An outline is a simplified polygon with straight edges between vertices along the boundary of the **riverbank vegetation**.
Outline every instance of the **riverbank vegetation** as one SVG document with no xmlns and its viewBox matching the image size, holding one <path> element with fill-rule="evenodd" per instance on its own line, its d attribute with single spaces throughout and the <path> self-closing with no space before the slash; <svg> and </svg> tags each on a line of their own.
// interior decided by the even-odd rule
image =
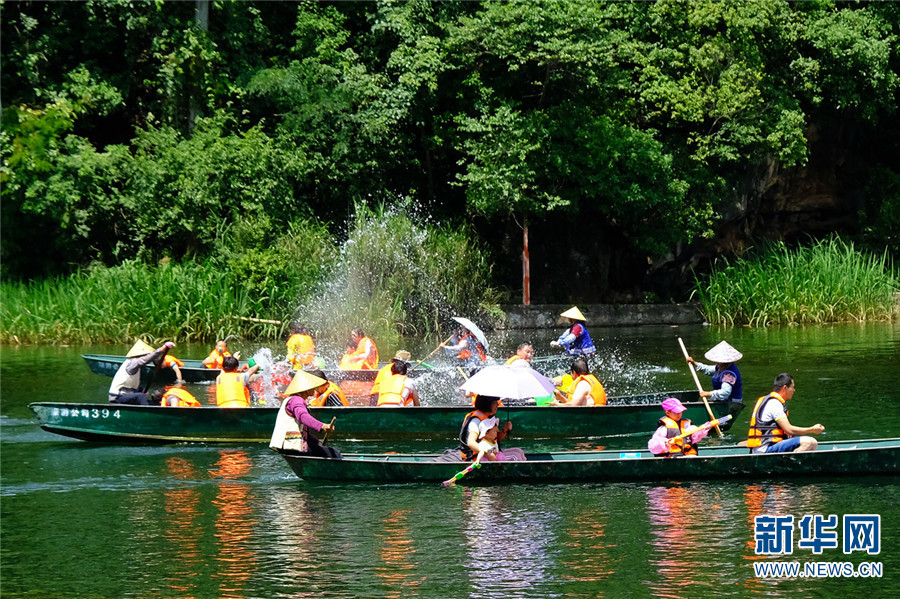
<svg viewBox="0 0 900 599">
<path fill-rule="evenodd" d="M 792 245 L 803 232 L 822 238 L 836 231 L 862 248 L 900 255 L 900 119 L 897 114 L 900 12 L 898 3 L 750 1 L 560 2 L 147 2 L 142 1 L 3 2 L 0 151 L 0 275 L 3 279 L 3 339 L 118 340 L 135 332 L 120 320 L 129 313 L 146 319 L 147 334 L 196 338 L 232 331 L 279 336 L 282 327 L 232 317 L 284 320 L 300 316 L 331 337 L 333 322 L 379 329 L 385 335 L 436 334 L 449 312 L 482 313 L 499 301 L 518 302 L 529 280 L 532 303 L 628 302 L 644 296 L 682 302 L 691 290 L 689 265 L 726 245 L 738 251 L 774 229 Z M 797 193 L 826 199 L 827 215 L 813 201 L 793 205 Z M 194 289 L 206 280 L 213 292 Z"/>
<path fill-rule="evenodd" d="M 764 244 L 757 250 L 733 259 L 723 258 L 716 262 L 710 275 L 697 282 L 697 295 L 707 321 L 713 324 L 763 326 L 774 324 L 817 324 L 847 321 L 890 320 L 894 311 L 894 294 L 900 291 L 900 279 L 886 252 L 878 255 L 859 252 L 852 244 L 835 237 L 804 247 L 789 248 L 782 242 Z"/>
<path fill-rule="evenodd" d="M 352 326 L 358 326 L 387 346 L 395 344 L 400 334 L 439 336 L 457 309 L 474 316 L 496 309 L 497 293 L 490 285 L 490 267 L 477 243 L 464 231 L 420 223 L 402 210 L 358 206 L 343 242 L 330 235 L 325 227 L 310 221 L 296 221 L 280 234 L 268 220 L 243 220 L 222 232 L 217 253 L 205 262 L 164 260 L 152 267 L 133 259 L 111 268 L 98 264 L 70 275 L 29 282 L 5 282 L 0 285 L 0 343 L 127 343 L 141 335 L 149 340 L 212 341 L 231 335 L 246 338 L 276 339 L 284 335 L 290 320 L 299 319 L 309 324 L 319 339 L 342 348 Z"/>
</svg>

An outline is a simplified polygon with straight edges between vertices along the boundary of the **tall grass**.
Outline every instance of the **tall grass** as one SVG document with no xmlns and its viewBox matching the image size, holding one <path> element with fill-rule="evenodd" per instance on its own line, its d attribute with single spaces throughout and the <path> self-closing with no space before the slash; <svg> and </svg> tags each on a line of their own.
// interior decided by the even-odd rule
<svg viewBox="0 0 900 599">
<path fill-rule="evenodd" d="M 150 266 L 133 260 L 115 267 L 96 266 L 66 277 L 26 283 L 0 284 L 0 343 L 130 343 L 138 335 L 151 342 L 164 339 L 207 342 L 233 335 L 244 338 L 280 339 L 291 319 L 299 318 L 312 325 L 318 336 L 342 346 L 352 327 L 360 326 L 383 346 L 395 346 L 401 335 L 433 336 L 448 329 L 451 314 L 473 315 L 498 301 L 490 283 L 490 266 L 481 250 L 465 231 L 428 224 L 411 217 L 404 209 L 358 207 L 340 248 L 323 228 L 303 222 L 274 237 L 262 234 L 268 227 L 263 221 L 247 221 L 222 234 L 224 243 L 211 260 L 178 264 L 166 262 Z M 249 319 L 279 320 L 281 325 L 260 323 Z"/>
<path fill-rule="evenodd" d="M 206 264 L 166 264 L 150 267 L 132 261 L 113 268 L 95 267 L 67 277 L 21 284 L 3 284 L 0 311 L 0 340 L 4 343 L 127 343 L 140 336 L 148 340 L 175 339 L 182 341 L 210 340 L 232 334 L 250 334 L 262 325 L 234 318 L 254 313 L 257 300 L 251 298 L 244 287 L 232 284 L 227 273 Z"/>
<path fill-rule="evenodd" d="M 714 324 L 762 326 L 793 323 L 808 324 L 849 321 L 886 320 L 892 318 L 894 295 L 900 288 L 900 282 L 887 254 L 873 255 L 857 251 L 852 244 L 833 236 L 808 246 L 791 249 L 781 242 L 767 244 L 757 251 L 733 260 L 720 259 L 706 280 L 696 279 L 696 289 L 706 320 Z"/>
</svg>

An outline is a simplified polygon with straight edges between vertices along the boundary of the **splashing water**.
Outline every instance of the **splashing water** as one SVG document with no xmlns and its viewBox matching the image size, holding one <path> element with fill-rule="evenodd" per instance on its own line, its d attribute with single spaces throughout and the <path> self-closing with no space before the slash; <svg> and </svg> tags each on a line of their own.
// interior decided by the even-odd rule
<svg viewBox="0 0 900 599">
<path fill-rule="evenodd" d="M 285 368 L 290 371 L 290 366 L 285 362 L 274 362 L 272 352 L 269 348 L 262 348 L 255 352 L 252 358 L 259 367 L 257 373 L 261 377 L 254 382 L 254 393 L 257 405 L 280 406 L 279 391 L 279 383 L 283 381 Z"/>
</svg>

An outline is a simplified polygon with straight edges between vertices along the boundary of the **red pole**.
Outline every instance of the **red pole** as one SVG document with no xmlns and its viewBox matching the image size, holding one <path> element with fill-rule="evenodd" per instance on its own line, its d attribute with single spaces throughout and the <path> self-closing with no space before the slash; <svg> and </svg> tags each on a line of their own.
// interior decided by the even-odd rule
<svg viewBox="0 0 900 599">
<path fill-rule="evenodd" d="M 523 305 L 527 306 L 530 305 L 530 260 L 528 242 L 528 229 L 527 224 L 523 226 Z"/>
</svg>

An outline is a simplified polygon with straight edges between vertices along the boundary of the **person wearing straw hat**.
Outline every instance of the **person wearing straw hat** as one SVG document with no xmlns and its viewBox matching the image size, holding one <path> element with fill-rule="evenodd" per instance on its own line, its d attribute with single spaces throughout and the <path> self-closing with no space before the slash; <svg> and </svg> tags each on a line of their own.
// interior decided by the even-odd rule
<svg viewBox="0 0 900 599">
<path fill-rule="evenodd" d="M 327 381 L 304 370 L 298 370 L 284 392 L 287 397 L 279 408 L 274 429 L 269 445 L 271 449 L 322 457 L 341 457 L 338 451 L 331 448 L 325 448 L 320 443 L 318 437 L 310 432 L 327 433 L 333 430 L 333 425 L 321 422 L 311 415 L 307 407 L 308 398 L 313 397 L 316 389 L 327 383 Z"/>
<path fill-rule="evenodd" d="M 696 371 L 711 376 L 713 391 L 700 391 L 700 395 L 707 398 L 711 401 L 730 401 L 729 412 L 733 419 L 719 428 L 727 431 L 732 425 L 734 420 L 743 408 L 742 395 L 742 378 L 740 372 L 735 363 L 742 358 L 742 354 L 724 340 L 705 353 L 705 358 L 716 364 L 710 365 L 698 362 L 690 356 L 686 356 L 686 361 L 694 367 Z"/>
<path fill-rule="evenodd" d="M 155 349 L 143 341 L 138 339 L 126 355 L 126 359 L 119 368 L 114 376 L 108 392 L 109 402 L 122 403 L 123 396 L 131 394 L 140 393 L 140 374 L 144 365 L 155 363 L 161 366 L 165 355 L 175 344 L 170 341 Z"/>
<path fill-rule="evenodd" d="M 594 354 L 597 351 L 585 325 L 586 319 L 580 310 L 575 305 L 571 308 L 559 315 L 566 319 L 570 327 L 560 336 L 558 340 L 550 342 L 551 347 L 563 348 L 568 356 L 581 356 Z"/>
</svg>

